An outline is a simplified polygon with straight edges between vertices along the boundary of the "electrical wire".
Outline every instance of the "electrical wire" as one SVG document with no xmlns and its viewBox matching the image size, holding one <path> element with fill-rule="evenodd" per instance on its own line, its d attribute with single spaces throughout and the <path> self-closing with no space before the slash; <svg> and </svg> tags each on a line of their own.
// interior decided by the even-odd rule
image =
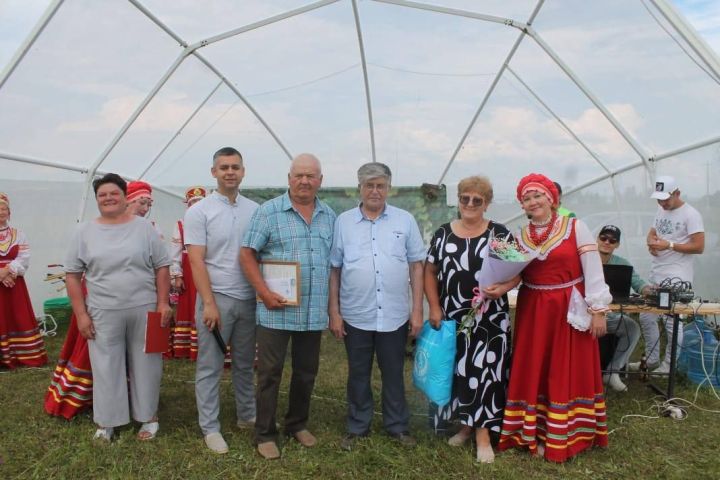
<svg viewBox="0 0 720 480">
<path fill-rule="evenodd" d="M 360 66 L 360 63 L 356 63 L 347 67 L 313 79 L 303 82 L 272 90 L 249 94 L 246 95 L 246 98 L 251 98 L 283 92 L 307 86 L 337 76 Z"/>
<path fill-rule="evenodd" d="M 44 314 L 36 318 L 36 320 L 40 328 L 40 332 L 42 336 L 55 336 L 57 333 L 58 326 L 57 322 L 51 314 Z M 48 328 L 47 319 L 52 320 L 52 327 Z"/>
<path fill-rule="evenodd" d="M 487 73 L 447 73 L 419 71 L 400 68 L 398 67 L 392 67 L 371 62 L 367 62 L 368 65 L 387 70 L 416 75 L 427 76 L 452 77 L 493 77 L 497 75 L 497 72 Z"/>
</svg>

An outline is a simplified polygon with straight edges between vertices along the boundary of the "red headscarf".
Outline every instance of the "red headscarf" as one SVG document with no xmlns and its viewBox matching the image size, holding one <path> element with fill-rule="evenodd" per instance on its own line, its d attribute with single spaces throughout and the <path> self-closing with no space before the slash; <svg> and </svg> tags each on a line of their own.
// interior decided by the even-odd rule
<svg viewBox="0 0 720 480">
<path fill-rule="evenodd" d="M 7 205 L 8 209 L 10 207 L 9 196 L 8 198 L 7 194 L 0 192 L 0 204 L 4 204 Z"/>
<path fill-rule="evenodd" d="M 553 206 L 556 207 L 559 203 L 559 193 L 553 181 L 544 175 L 535 173 L 531 173 L 521 179 L 517 187 L 517 199 L 521 202 L 524 195 L 530 191 L 537 191 L 547 196 Z"/>
<path fill-rule="evenodd" d="M 126 198 L 128 202 L 141 198 L 145 197 L 146 198 L 152 199 L 152 187 L 148 183 L 141 181 L 132 181 L 127 184 L 127 191 Z"/>
</svg>

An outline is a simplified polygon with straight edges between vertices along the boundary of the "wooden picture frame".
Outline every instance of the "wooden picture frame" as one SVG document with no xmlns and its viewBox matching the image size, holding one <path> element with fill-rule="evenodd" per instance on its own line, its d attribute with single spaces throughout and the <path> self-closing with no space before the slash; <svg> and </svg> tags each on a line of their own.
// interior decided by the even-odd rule
<svg viewBox="0 0 720 480">
<path fill-rule="evenodd" d="M 292 306 L 296 306 L 300 305 L 301 290 L 300 287 L 300 262 L 272 260 L 265 260 L 259 262 L 261 273 L 265 282 L 270 290 L 282 296 L 286 299 L 285 305 Z M 263 302 L 258 295 L 257 300 Z"/>
</svg>

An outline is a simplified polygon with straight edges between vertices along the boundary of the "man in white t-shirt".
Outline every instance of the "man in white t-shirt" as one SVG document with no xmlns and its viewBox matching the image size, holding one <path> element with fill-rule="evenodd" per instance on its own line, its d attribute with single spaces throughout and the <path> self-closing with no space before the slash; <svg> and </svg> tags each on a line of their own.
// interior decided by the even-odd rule
<svg viewBox="0 0 720 480">
<path fill-rule="evenodd" d="M 702 217 L 698 211 L 680 198 L 681 193 L 674 176 L 658 176 L 655 183 L 655 190 L 650 198 L 656 199 L 659 206 L 653 225 L 648 234 L 647 241 L 649 252 L 653 256 L 649 278 L 651 283 L 658 285 L 665 280 L 689 282 L 693 282 L 693 255 L 704 253 L 704 229 Z M 653 371 L 657 373 L 669 373 L 671 350 L 668 344 L 662 363 L 659 354 L 659 329 L 657 323 L 659 316 L 655 314 L 644 313 L 639 316 L 645 344 L 646 361 L 649 367 L 657 366 Z M 667 335 L 671 339 L 673 322 L 671 316 L 663 316 Z M 682 345 L 683 331 L 678 329 L 678 345 Z M 639 364 L 630 364 L 631 369 L 637 368 Z"/>
</svg>

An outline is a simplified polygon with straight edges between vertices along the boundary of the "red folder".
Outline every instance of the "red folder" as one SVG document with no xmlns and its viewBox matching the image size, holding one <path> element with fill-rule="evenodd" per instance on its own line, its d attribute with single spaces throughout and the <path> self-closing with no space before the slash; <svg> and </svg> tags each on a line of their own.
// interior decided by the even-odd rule
<svg viewBox="0 0 720 480">
<path fill-rule="evenodd" d="M 164 353 L 169 350 L 171 328 L 169 324 L 165 327 L 161 327 L 161 313 L 159 312 L 152 311 L 147 313 L 147 318 L 144 353 Z"/>
</svg>

